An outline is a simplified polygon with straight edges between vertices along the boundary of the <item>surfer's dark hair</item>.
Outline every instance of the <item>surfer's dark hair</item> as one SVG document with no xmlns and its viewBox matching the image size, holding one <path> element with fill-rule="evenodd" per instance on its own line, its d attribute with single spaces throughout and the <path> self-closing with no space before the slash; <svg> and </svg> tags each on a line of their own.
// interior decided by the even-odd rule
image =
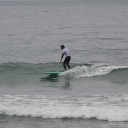
<svg viewBox="0 0 128 128">
<path fill-rule="evenodd" d="M 59 46 L 62 48 L 65 48 L 65 46 L 63 45 Z"/>
</svg>

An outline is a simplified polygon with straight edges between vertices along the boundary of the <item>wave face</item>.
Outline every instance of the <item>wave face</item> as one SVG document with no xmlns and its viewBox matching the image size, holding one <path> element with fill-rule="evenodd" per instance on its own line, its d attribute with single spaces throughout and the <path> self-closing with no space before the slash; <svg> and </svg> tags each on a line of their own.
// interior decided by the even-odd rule
<svg viewBox="0 0 128 128">
<path fill-rule="evenodd" d="M 106 75 L 114 71 L 119 71 L 128 70 L 128 66 L 112 66 L 100 64 L 96 65 L 90 64 L 83 64 L 73 63 L 72 64 L 71 63 L 72 69 L 62 73 L 62 75 L 68 75 L 72 77 L 88 77 L 99 76 Z M 27 73 L 27 72 L 32 73 L 37 72 L 35 73 L 39 73 L 47 71 L 61 71 L 63 70 L 63 66 L 62 63 L 41 63 L 37 64 L 29 63 L 22 63 L 18 62 L 20 63 L 1 63 L 0 66 L 0 73 L 6 73 L 12 71 L 10 72 L 16 71 Z"/>
<path fill-rule="evenodd" d="M 99 95 L 95 96 L 85 96 L 81 97 L 65 96 L 37 96 L 21 95 L 23 96 L 18 95 L 12 96 L 14 95 L 5 95 L 0 97 L 1 104 L 0 105 L 0 114 L 3 115 L 14 116 L 12 115 L 19 116 L 25 116 L 47 118 L 74 118 L 90 119 L 95 118 L 99 120 L 116 121 L 128 121 L 128 114 L 127 116 L 128 110 L 128 96 L 126 95 L 115 95 L 117 96 L 111 95 L 107 95 L 103 96 Z"/>
<path fill-rule="evenodd" d="M 101 64 L 94 65 L 92 64 L 85 64 L 71 63 L 71 65 L 72 69 L 65 72 L 61 73 L 61 76 L 66 76 L 72 78 L 85 78 L 90 77 L 88 78 L 95 77 L 100 77 L 98 78 L 106 77 L 105 79 L 117 80 L 117 82 L 122 81 L 122 83 L 128 83 L 128 66 L 112 66 Z M 20 79 L 24 77 L 26 78 L 30 78 L 30 80 L 35 78 L 39 75 L 39 77 L 43 76 L 45 75 L 41 73 L 44 72 L 61 71 L 63 70 L 63 66 L 62 63 L 41 63 L 37 64 L 29 63 L 22 63 L 18 62 L 20 63 L 4 63 L 0 64 L 0 80 L 2 81 L 5 79 L 6 82 L 7 78 L 12 79 Z"/>
</svg>

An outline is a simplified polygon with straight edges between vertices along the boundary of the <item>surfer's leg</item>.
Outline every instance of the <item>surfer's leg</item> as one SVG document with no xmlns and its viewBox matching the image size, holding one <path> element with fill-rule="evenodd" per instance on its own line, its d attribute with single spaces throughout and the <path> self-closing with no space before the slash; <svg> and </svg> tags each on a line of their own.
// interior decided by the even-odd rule
<svg viewBox="0 0 128 128">
<path fill-rule="evenodd" d="M 64 68 L 66 71 L 66 57 L 63 63 Z"/>
<path fill-rule="evenodd" d="M 71 69 L 70 65 L 69 64 L 69 63 L 71 59 L 71 57 L 69 56 L 65 58 L 67 58 L 67 62 L 66 60 L 67 63 L 66 63 L 69 69 Z"/>
</svg>

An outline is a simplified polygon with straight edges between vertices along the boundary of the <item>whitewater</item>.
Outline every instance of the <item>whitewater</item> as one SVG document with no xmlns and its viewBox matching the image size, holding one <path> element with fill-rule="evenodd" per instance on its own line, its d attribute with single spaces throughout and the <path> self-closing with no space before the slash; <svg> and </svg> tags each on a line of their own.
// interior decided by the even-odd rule
<svg viewBox="0 0 128 128">
<path fill-rule="evenodd" d="M 128 69 L 128 66 L 106 66 L 108 65 L 104 66 L 99 66 L 95 65 L 97 66 L 88 67 L 83 65 L 84 66 L 77 66 L 74 68 L 68 71 L 66 71 L 60 74 L 63 75 L 67 75 L 71 77 L 77 77 L 75 78 L 86 77 L 90 77 L 99 76 L 106 75 L 110 73 L 115 70 Z"/>
<path fill-rule="evenodd" d="M 50 96 L 38 96 L 18 95 L 15 96 L 11 95 L 5 95 L 0 98 L 1 103 L 0 108 L 0 114 L 5 115 L 12 116 L 14 115 L 18 116 L 22 116 L 39 117 L 47 119 L 52 118 L 56 119 L 57 118 L 75 118 L 88 119 L 95 118 L 99 120 L 116 121 L 128 121 L 128 115 L 127 117 L 128 107 L 128 103 L 127 105 L 128 100 L 128 96 L 126 95 L 116 95 L 118 96 L 111 95 L 107 95 L 103 96 L 99 95 L 95 96 L 85 96 L 81 97 L 67 96 L 54 96 L 56 97 Z"/>
</svg>

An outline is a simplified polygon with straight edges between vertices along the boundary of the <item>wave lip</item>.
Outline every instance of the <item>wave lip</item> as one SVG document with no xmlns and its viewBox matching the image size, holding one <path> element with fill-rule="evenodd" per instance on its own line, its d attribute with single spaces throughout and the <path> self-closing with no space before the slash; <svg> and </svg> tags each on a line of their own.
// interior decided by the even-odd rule
<svg viewBox="0 0 128 128">
<path fill-rule="evenodd" d="M 32 96 L 24 95 L 20 96 L 16 95 L 15 96 L 7 95 L 9 96 L 4 96 L 0 97 L 1 104 L 0 105 L 0 114 L 11 116 L 13 115 L 20 116 L 40 117 L 45 118 L 73 118 L 77 118 L 88 119 L 95 118 L 99 120 L 118 121 L 128 121 L 128 114 L 127 116 L 128 110 L 128 100 L 127 95 L 111 96 L 85 96 L 81 97 L 65 96 Z"/>
<path fill-rule="evenodd" d="M 127 69 L 128 67 L 128 66 L 99 66 L 101 67 L 97 66 L 99 67 L 95 66 L 89 67 L 82 65 L 84 66 L 77 66 L 74 68 L 69 70 L 62 73 L 60 74 L 66 76 L 67 75 L 71 77 L 76 77 L 77 78 L 84 77 L 88 77 L 99 76 L 106 75 L 113 71 L 113 70 L 122 69 Z"/>
</svg>

